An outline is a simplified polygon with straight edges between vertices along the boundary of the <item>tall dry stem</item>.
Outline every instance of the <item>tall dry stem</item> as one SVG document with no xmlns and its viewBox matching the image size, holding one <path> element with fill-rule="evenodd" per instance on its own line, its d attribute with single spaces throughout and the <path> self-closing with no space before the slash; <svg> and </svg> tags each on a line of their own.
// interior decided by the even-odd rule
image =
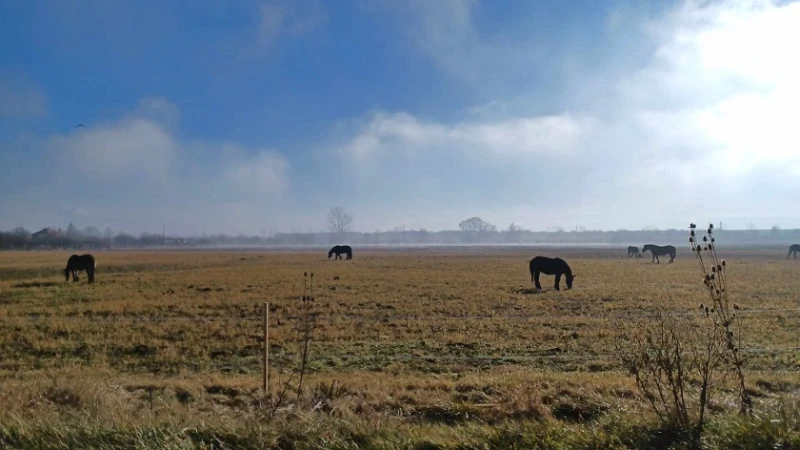
<svg viewBox="0 0 800 450">
<path fill-rule="evenodd" d="M 703 274 L 703 283 L 707 290 L 711 301 L 710 305 L 701 304 L 700 308 L 711 322 L 713 328 L 719 329 L 726 348 L 726 362 L 737 377 L 740 400 L 740 414 L 750 414 L 752 407 L 752 401 L 749 393 L 746 389 L 744 371 L 744 357 L 741 351 L 742 338 L 740 317 L 735 313 L 741 308 L 737 305 L 732 303 L 728 296 L 727 271 L 727 264 L 725 260 L 718 257 L 716 250 L 716 241 L 713 235 L 713 224 L 709 224 L 705 234 L 700 241 L 695 231 L 697 227 L 693 222 L 690 226 L 690 233 L 689 242 Z"/>
<path fill-rule="evenodd" d="M 304 272 L 304 293 L 302 297 L 300 320 L 300 328 L 302 343 L 300 371 L 297 394 L 299 399 L 302 395 L 302 389 L 303 383 L 308 366 L 310 347 L 313 337 L 313 333 L 316 323 L 316 315 L 313 309 L 314 296 L 313 295 L 313 286 L 314 274 L 310 272 L 310 283 L 308 280 L 308 273 Z"/>
</svg>

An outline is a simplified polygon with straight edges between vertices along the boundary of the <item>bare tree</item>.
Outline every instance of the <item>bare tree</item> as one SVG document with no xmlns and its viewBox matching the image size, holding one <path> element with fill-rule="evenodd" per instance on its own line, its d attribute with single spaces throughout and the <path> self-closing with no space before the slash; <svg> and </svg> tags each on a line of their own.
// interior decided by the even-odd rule
<svg viewBox="0 0 800 450">
<path fill-rule="evenodd" d="M 328 218 L 328 228 L 332 233 L 342 234 L 350 231 L 352 223 L 352 215 L 346 212 L 342 206 L 335 206 L 329 210 L 327 220 Z"/>
<path fill-rule="evenodd" d="M 484 238 L 489 233 L 496 232 L 496 226 L 489 223 L 478 217 L 471 217 L 460 222 L 459 227 L 463 234 L 463 239 L 469 242 L 477 242 Z"/>
<path fill-rule="evenodd" d="M 526 231 L 522 227 L 512 222 L 509 226 L 506 231 L 506 240 L 513 242 L 519 242 L 521 238 L 523 230 Z"/>
<path fill-rule="evenodd" d="M 512 233 L 518 233 L 524 230 L 523 229 L 523 228 L 513 222 L 508 226 L 507 232 Z"/>
<path fill-rule="evenodd" d="M 475 232 L 479 233 L 488 232 L 492 232 L 496 231 L 496 226 L 489 223 L 478 217 L 471 217 L 460 222 L 459 227 L 462 231 L 467 232 Z"/>
</svg>

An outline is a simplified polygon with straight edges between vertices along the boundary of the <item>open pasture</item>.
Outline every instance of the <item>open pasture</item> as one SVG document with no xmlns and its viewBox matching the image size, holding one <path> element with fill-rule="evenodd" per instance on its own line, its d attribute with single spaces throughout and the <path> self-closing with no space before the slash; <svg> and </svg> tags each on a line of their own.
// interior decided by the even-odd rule
<svg viewBox="0 0 800 450">
<path fill-rule="evenodd" d="M 63 271 L 69 252 L 0 252 L 0 400 L 4 406 L 0 418 L 37 422 L 81 418 L 93 423 L 216 423 L 234 427 L 257 419 L 261 373 L 263 302 L 270 303 L 271 390 L 276 395 L 300 345 L 297 329 L 305 272 L 313 272 L 313 309 L 316 315 L 306 388 L 324 402 L 311 401 L 308 409 L 371 423 L 388 420 L 404 426 L 434 424 L 444 437 L 453 424 L 484 424 L 512 420 L 590 421 L 607 414 L 636 416 L 646 410 L 631 378 L 621 371 L 612 346 L 617 327 L 662 311 L 679 316 L 697 314 L 699 303 L 708 302 L 697 263 L 687 248 L 679 248 L 675 263 L 650 264 L 650 254 L 628 259 L 625 246 L 611 249 L 546 248 L 374 250 L 354 250 L 354 260 L 327 260 L 327 251 L 97 252 L 96 283 L 64 281 Z M 727 260 L 731 297 L 742 309 L 749 381 L 759 403 L 768 403 L 782 397 L 796 398 L 800 387 L 800 261 L 786 260 L 785 249 L 719 249 L 719 255 Z M 533 292 L 527 261 L 537 254 L 564 257 L 576 274 L 574 290 L 553 291 L 553 276 L 542 275 L 543 292 Z"/>
</svg>

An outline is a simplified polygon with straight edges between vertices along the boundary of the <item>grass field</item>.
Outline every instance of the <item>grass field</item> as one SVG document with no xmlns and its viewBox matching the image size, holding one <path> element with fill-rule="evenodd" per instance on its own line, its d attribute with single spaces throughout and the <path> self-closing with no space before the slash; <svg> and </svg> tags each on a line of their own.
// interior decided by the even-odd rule
<svg viewBox="0 0 800 450">
<path fill-rule="evenodd" d="M 643 259 L 627 259 L 624 246 L 619 249 L 494 249 L 358 251 L 352 261 L 326 260 L 326 252 L 98 252 L 95 284 L 64 282 L 63 269 L 69 252 L 0 252 L 0 442 L 11 448 L 98 448 L 105 447 L 210 448 L 314 447 L 319 448 L 434 448 L 460 445 L 464 448 L 531 447 L 625 448 L 648 437 L 635 429 L 653 420 L 631 377 L 621 369 L 612 345 L 618 328 L 661 310 L 678 316 L 694 314 L 706 297 L 699 268 L 687 249 L 680 248 L 674 264 L 651 264 L 649 252 Z M 727 416 L 733 399 L 721 395 L 713 410 L 719 417 L 714 444 L 728 448 L 748 433 L 798 446 L 800 374 L 800 261 L 786 260 L 782 249 L 719 249 L 729 264 L 730 294 L 742 310 L 748 382 L 762 421 L 741 423 Z M 289 402 L 271 417 L 261 398 L 262 304 L 270 302 L 271 391 L 274 398 L 296 360 L 300 342 L 297 330 L 305 272 L 313 272 L 313 308 L 317 315 L 303 402 Z M 574 290 L 553 291 L 551 276 L 542 276 L 543 292 L 533 292 L 527 262 L 536 254 L 564 256 L 577 274 Z"/>
</svg>

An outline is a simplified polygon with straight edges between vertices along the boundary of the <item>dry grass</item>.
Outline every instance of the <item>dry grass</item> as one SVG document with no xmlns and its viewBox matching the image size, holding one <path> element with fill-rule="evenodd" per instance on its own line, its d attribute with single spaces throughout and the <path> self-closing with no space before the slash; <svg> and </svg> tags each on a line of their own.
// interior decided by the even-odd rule
<svg viewBox="0 0 800 450">
<path fill-rule="evenodd" d="M 260 418 L 261 307 L 266 300 L 271 304 L 271 350 L 273 383 L 279 379 L 278 367 L 286 368 L 298 346 L 296 327 L 305 270 L 314 272 L 316 307 L 320 314 L 312 345 L 310 393 L 304 412 L 366 421 L 379 428 L 382 421 L 405 424 L 493 424 L 512 420 L 591 422 L 609 414 L 636 417 L 646 411 L 630 378 L 619 370 L 612 344 L 616 326 L 659 309 L 678 314 L 693 313 L 706 298 L 697 264 L 686 249 L 680 249 L 674 264 L 651 264 L 649 254 L 642 259 L 627 259 L 624 246 L 613 250 L 384 251 L 357 251 L 353 261 L 326 260 L 326 252 L 96 252 L 98 264 L 96 284 L 64 282 L 62 271 L 69 252 L 0 252 L 0 421 L 97 421 L 126 424 L 169 423 L 182 424 L 212 423 L 234 427 Z M 795 398 L 800 390 L 800 351 L 785 348 L 796 346 L 800 319 L 800 265 L 779 252 L 722 249 L 719 254 L 728 261 L 731 299 L 745 310 L 743 330 L 749 350 L 748 380 L 763 408 L 781 398 Z M 574 290 L 553 291 L 553 276 L 542 276 L 543 293 L 533 293 L 526 262 L 536 254 L 563 255 L 577 275 Z"/>
</svg>

